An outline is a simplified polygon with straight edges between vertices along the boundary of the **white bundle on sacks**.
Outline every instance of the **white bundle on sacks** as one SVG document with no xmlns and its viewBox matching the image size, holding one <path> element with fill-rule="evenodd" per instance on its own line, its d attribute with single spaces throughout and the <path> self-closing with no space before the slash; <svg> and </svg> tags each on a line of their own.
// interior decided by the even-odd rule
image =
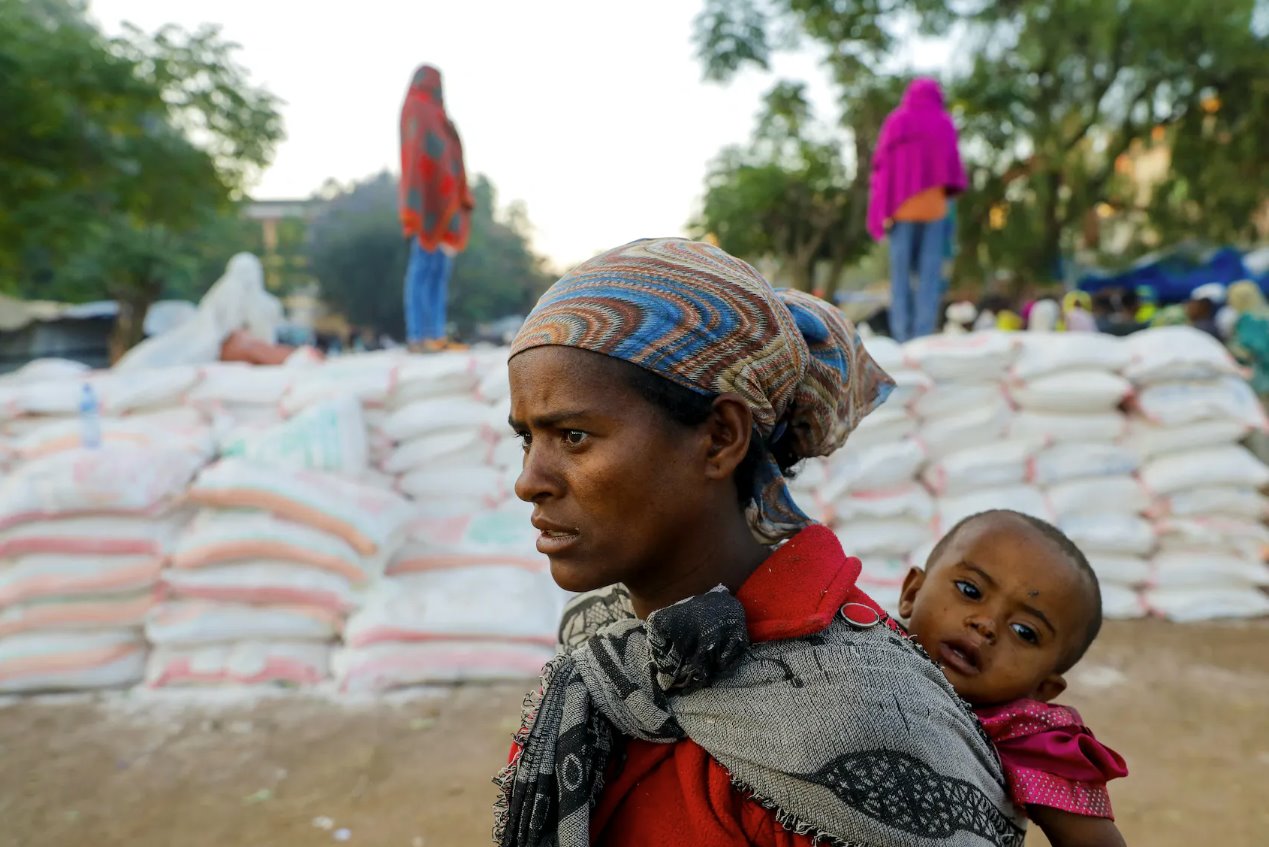
<svg viewBox="0 0 1269 847">
<path fill-rule="evenodd" d="M 1128 443 L 1142 461 L 1140 477 L 1152 500 L 1149 508 L 1158 541 L 1143 602 L 1154 613 L 1180 621 L 1269 614 L 1269 603 L 1261 588 L 1269 579 L 1263 561 L 1269 538 L 1264 526 L 1266 501 L 1260 492 L 1269 482 L 1269 468 L 1239 443 L 1250 431 L 1266 428 L 1265 413 L 1253 391 L 1241 378 L 1238 366 L 1218 341 L 1190 327 L 1168 327 L 1143 331 L 1127 340 L 1133 357 L 1125 372 L 1134 382 L 1136 394 Z"/>
<path fill-rule="evenodd" d="M 141 626 L 154 604 L 164 559 L 185 517 L 178 503 L 202 460 L 198 455 L 182 448 L 111 447 L 59 452 L 23 464 L 0 484 L 0 691 L 79 689 L 132 684 L 141 680 L 147 650 Z"/>
<path fill-rule="evenodd" d="M 279 451 L 276 465 L 267 465 L 268 451 L 227 458 L 203 471 L 190 487 L 187 500 L 204 508 L 175 542 L 169 569 L 163 573 L 165 601 L 148 615 L 145 632 L 155 648 L 145 672 L 149 686 L 255 684 L 312 685 L 329 676 L 331 652 L 346 619 L 377 579 L 403 539 L 411 514 L 408 504 L 392 491 L 367 485 L 347 476 L 299 468 L 306 463 L 331 464 L 351 470 L 338 449 L 343 441 L 332 435 L 325 449 L 318 444 Z M 302 413 L 271 436 L 312 434 L 304 421 Z M 311 412 L 353 402 L 350 398 L 321 401 Z"/>
</svg>

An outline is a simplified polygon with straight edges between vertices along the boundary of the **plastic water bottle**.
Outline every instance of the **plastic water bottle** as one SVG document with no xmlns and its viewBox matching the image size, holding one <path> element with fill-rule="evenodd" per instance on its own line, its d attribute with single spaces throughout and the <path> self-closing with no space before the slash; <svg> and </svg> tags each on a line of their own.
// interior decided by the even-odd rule
<svg viewBox="0 0 1269 847">
<path fill-rule="evenodd" d="M 81 446 L 86 449 L 98 449 L 101 445 L 101 432 L 100 409 L 96 394 L 92 386 L 88 383 L 83 383 L 79 408 L 81 436 Z"/>
</svg>

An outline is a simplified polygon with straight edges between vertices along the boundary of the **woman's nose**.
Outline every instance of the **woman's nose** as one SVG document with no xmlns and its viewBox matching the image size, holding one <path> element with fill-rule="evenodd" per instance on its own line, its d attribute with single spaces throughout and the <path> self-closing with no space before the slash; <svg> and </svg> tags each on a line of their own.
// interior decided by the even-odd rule
<svg viewBox="0 0 1269 847">
<path fill-rule="evenodd" d="M 516 479 L 514 490 L 517 497 L 523 501 L 532 503 L 561 494 L 562 486 L 558 474 L 552 466 L 549 457 L 545 455 L 547 451 L 530 446 L 525 455 L 520 475 Z"/>
</svg>

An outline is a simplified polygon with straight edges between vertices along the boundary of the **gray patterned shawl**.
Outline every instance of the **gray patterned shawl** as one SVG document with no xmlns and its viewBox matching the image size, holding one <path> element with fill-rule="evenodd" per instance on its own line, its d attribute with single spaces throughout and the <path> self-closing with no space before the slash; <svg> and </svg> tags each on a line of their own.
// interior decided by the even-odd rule
<svg viewBox="0 0 1269 847">
<path fill-rule="evenodd" d="M 1008 801 L 998 758 L 972 713 L 956 696 L 937 667 L 912 642 L 885 626 L 860 627 L 839 614 L 828 628 L 814 636 L 750 644 L 742 604 L 722 587 L 652 613 L 644 623 L 633 616 L 624 588 L 616 587 L 580 596 L 566 610 L 560 633 L 565 650 L 545 667 L 541 690 L 527 698 L 519 755 L 498 777 L 502 795 L 496 810 L 495 842 L 503 847 L 590 847 L 590 819 L 615 735 L 664 743 L 692 738 L 729 772 L 735 785 L 772 810 L 783 827 L 833 845 L 884 847 L 1022 845 L 1025 825 Z"/>
</svg>

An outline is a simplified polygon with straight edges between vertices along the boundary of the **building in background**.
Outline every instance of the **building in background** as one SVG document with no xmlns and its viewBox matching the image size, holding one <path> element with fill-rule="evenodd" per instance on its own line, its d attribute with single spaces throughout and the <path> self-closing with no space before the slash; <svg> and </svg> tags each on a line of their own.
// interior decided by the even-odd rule
<svg viewBox="0 0 1269 847">
<path fill-rule="evenodd" d="M 313 281 L 305 251 L 308 223 L 317 211 L 321 201 L 312 199 L 261 199 L 246 201 L 243 210 L 244 217 L 259 224 L 262 248 L 261 260 L 264 267 L 266 285 L 269 290 L 283 294 L 307 289 Z"/>
</svg>

